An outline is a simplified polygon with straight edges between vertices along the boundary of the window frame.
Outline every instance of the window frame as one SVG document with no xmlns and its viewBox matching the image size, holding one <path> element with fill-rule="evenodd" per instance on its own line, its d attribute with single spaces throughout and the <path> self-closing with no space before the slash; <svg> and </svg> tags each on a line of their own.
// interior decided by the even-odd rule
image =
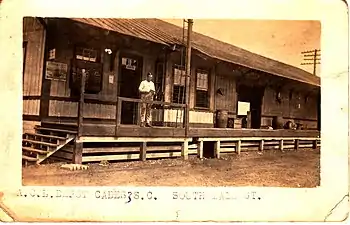
<svg viewBox="0 0 350 225">
<path fill-rule="evenodd" d="M 96 47 L 89 47 L 84 44 L 76 44 L 74 47 L 73 58 L 71 61 L 71 71 L 73 71 L 73 67 L 75 68 L 74 71 L 79 70 L 85 67 L 84 64 L 89 68 L 93 67 L 95 71 L 96 70 L 101 72 L 100 80 L 98 85 L 100 90 L 96 92 L 91 90 L 86 86 L 85 87 L 85 94 L 89 94 L 94 95 L 101 93 L 103 90 L 103 64 L 101 58 L 101 53 L 102 53 L 101 49 L 100 49 Z M 79 49 L 93 51 L 95 51 L 96 55 L 95 61 L 88 60 L 84 60 L 84 56 L 82 59 L 77 58 L 77 50 Z M 71 96 L 75 96 L 78 95 L 74 92 L 79 92 L 79 90 L 75 90 L 75 88 L 73 84 L 72 83 L 72 76 L 73 76 L 72 72 L 70 72 L 69 77 L 69 87 L 71 92 Z M 85 85 L 89 84 L 88 83 L 88 79 L 89 79 L 87 76 Z M 95 66 L 90 66 L 93 65 Z"/>
<path fill-rule="evenodd" d="M 186 85 L 186 73 L 185 66 L 180 65 L 176 64 L 174 64 L 172 68 L 172 89 L 171 102 L 174 103 L 181 104 L 185 104 L 186 100 L 186 89 L 185 91 Z M 178 94 L 181 95 L 179 96 L 184 98 L 184 102 L 183 103 L 180 98 L 180 101 L 174 101 L 174 96 L 175 90 L 174 92 L 175 86 L 178 86 L 180 88 L 182 87 L 184 89 L 183 92 L 185 94 Z M 182 86 L 182 81 L 180 77 L 180 82 L 179 84 L 175 84 L 175 71 L 176 69 L 184 71 L 184 81 Z"/>
<path fill-rule="evenodd" d="M 209 110 L 210 108 L 210 92 L 211 86 L 210 88 L 211 71 L 208 69 L 198 68 L 196 69 L 195 78 L 195 86 L 194 103 L 194 108 L 196 109 Z M 208 75 L 207 76 L 207 88 L 206 90 L 198 89 L 198 75 L 199 73 Z M 206 92 L 206 96 L 207 100 L 206 103 L 206 107 L 202 106 L 198 106 L 197 103 L 197 92 L 199 91 Z"/>
</svg>

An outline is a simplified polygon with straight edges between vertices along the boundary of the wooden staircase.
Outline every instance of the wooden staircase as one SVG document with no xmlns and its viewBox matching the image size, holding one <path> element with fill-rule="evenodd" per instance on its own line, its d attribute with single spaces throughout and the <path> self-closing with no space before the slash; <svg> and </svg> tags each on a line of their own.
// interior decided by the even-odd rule
<svg viewBox="0 0 350 225">
<path fill-rule="evenodd" d="M 26 165 L 29 163 L 34 163 L 39 164 L 61 149 L 66 145 L 75 139 L 77 133 L 75 130 L 67 129 L 61 129 L 53 128 L 49 126 L 41 125 L 35 127 L 35 133 L 24 133 L 22 141 L 22 161 Z"/>
</svg>

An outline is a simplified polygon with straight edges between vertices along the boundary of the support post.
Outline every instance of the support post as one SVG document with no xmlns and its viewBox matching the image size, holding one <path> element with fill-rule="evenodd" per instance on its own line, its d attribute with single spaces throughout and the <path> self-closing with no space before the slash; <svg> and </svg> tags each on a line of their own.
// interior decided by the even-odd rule
<svg viewBox="0 0 350 225">
<path fill-rule="evenodd" d="M 263 151 L 264 149 L 264 140 L 261 140 L 260 143 L 259 147 L 259 151 Z"/>
<path fill-rule="evenodd" d="M 86 76 L 85 69 L 82 69 L 81 81 L 80 86 L 80 97 L 78 107 L 78 131 L 77 136 L 75 140 L 73 154 L 73 163 L 76 164 L 80 164 L 82 163 L 82 159 L 83 143 L 78 141 L 80 140 L 80 139 L 83 134 L 83 122 L 84 102 L 85 84 Z"/>
<path fill-rule="evenodd" d="M 312 141 L 312 148 L 315 149 L 317 148 L 317 139 L 316 139 Z"/>
<path fill-rule="evenodd" d="M 115 135 L 117 138 L 118 134 L 118 130 L 121 123 L 121 113 L 122 105 L 122 101 L 119 97 L 117 100 L 116 111 L 116 118 L 115 131 Z"/>
<path fill-rule="evenodd" d="M 238 140 L 236 144 L 236 150 L 237 154 L 240 154 L 241 150 L 241 140 Z"/>
<path fill-rule="evenodd" d="M 81 142 L 77 142 L 77 139 L 74 143 L 73 161 L 74 164 L 82 164 L 82 157 L 83 147 L 83 143 Z"/>
<path fill-rule="evenodd" d="M 220 158 L 220 141 L 216 141 L 215 145 L 214 146 L 214 153 L 216 158 Z"/>
<path fill-rule="evenodd" d="M 295 144 L 294 148 L 295 150 L 299 150 L 299 146 L 300 140 L 299 139 L 295 139 Z"/>
<path fill-rule="evenodd" d="M 145 161 L 146 161 L 147 146 L 147 142 L 141 142 L 140 147 L 140 160 Z"/>
<path fill-rule="evenodd" d="M 247 128 L 250 129 L 251 129 L 251 113 L 249 110 L 247 113 Z"/>
<path fill-rule="evenodd" d="M 203 141 L 199 141 L 199 143 L 197 145 L 197 155 L 201 160 L 203 157 Z"/>
<path fill-rule="evenodd" d="M 186 95 L 185 97 L 186 101 L 185 106 L 186 104 L 185 113 L 185 134 L 186 138 L 188 137 L 189 129 L 189 91 L 190 85 L 191 63 L 191 44 L 192 30 L 193 22 L 192 18 L 187 20 L 188 24 L 188 28 L 187 43 L 186 62 L 186 76 L 185 87 Z"/>
<path fill-rule="evenodd" d="M 282 152 L 283 150 L 284 142 L 283 144 L 284 140 L 282 138 L 279 143 L 279 148 Z"/>
<path fill-rule="evenodd" d="M 181 153 L 182 159 L 187 160 L 188 160 L 188 141 L 186 138 L 182 144 Z"/>
</svg>

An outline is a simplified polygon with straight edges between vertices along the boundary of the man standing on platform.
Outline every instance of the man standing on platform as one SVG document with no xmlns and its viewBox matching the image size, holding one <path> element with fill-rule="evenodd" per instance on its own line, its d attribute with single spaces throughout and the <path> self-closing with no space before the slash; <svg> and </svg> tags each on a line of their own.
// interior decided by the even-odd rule
<svg viewBox="0 0 350 225">
<path fill-rule="evenodd" d="M 153 79 L 153 75 L 149 72 L 147 75 L 147 79 L 142 81 L 139 87 L 139 91 L 141 95 L 141 100 L 143 101 L 141 104 L 141 109 L 140 113 L 141 121 L 141 125 L 143 128 L 146 124 L 147 127 L 151 127 L 151 108 L 152 104 L 144 102 L 145 101 L 151 102 L 153 99 L 155 92 L 155 86 L 152 80 Z"/>
</svg>

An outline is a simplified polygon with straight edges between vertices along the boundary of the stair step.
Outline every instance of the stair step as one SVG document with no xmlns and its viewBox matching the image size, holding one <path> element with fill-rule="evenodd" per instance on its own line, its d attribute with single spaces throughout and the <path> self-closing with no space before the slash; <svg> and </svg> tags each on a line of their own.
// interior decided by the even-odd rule
<svg viewBox="0 0 350 225">
<path fill-rule="evenodd" d="M 22 149 L 26 151 L 39 153 L 42 154 L 46 154 L 49 152 L 47 151 L 41 150 L 29 147 L 22 147 Z"/>
<path fill-rule="evenodd" d="M 46 142 L 36 141 L 28 139 L 23 139 L 22 143 L 23 142 L 28 142 L 30 143 L 43 145 L 52 147 L 56 147 L 59 145 L 55 144 Z"/>
<path fill-rule="evenodd" d="M 73 134 L 77 134 L 77 131 L 66 130 L 56 129 L 43 127 L 37 126 L 34 128 L 38 130 L 48 131 L 57 132 L 66 133 Z"/>
<path fill-rule="evenodd" d="M 35 133 L 24 133 L 31 136 L 35 136 L 49 138 L 61 140 L 66 140 L 66 138 L 57 136 L 47 135 Z"/>
<path fill-rule="evenodd" d="M 22 154 L 22 159 L 29 161 L 36 162 L 34 161 L 38 161 L 38 159 L 36 158 L 31 157 L 23 155 Z"/>
</svg>

